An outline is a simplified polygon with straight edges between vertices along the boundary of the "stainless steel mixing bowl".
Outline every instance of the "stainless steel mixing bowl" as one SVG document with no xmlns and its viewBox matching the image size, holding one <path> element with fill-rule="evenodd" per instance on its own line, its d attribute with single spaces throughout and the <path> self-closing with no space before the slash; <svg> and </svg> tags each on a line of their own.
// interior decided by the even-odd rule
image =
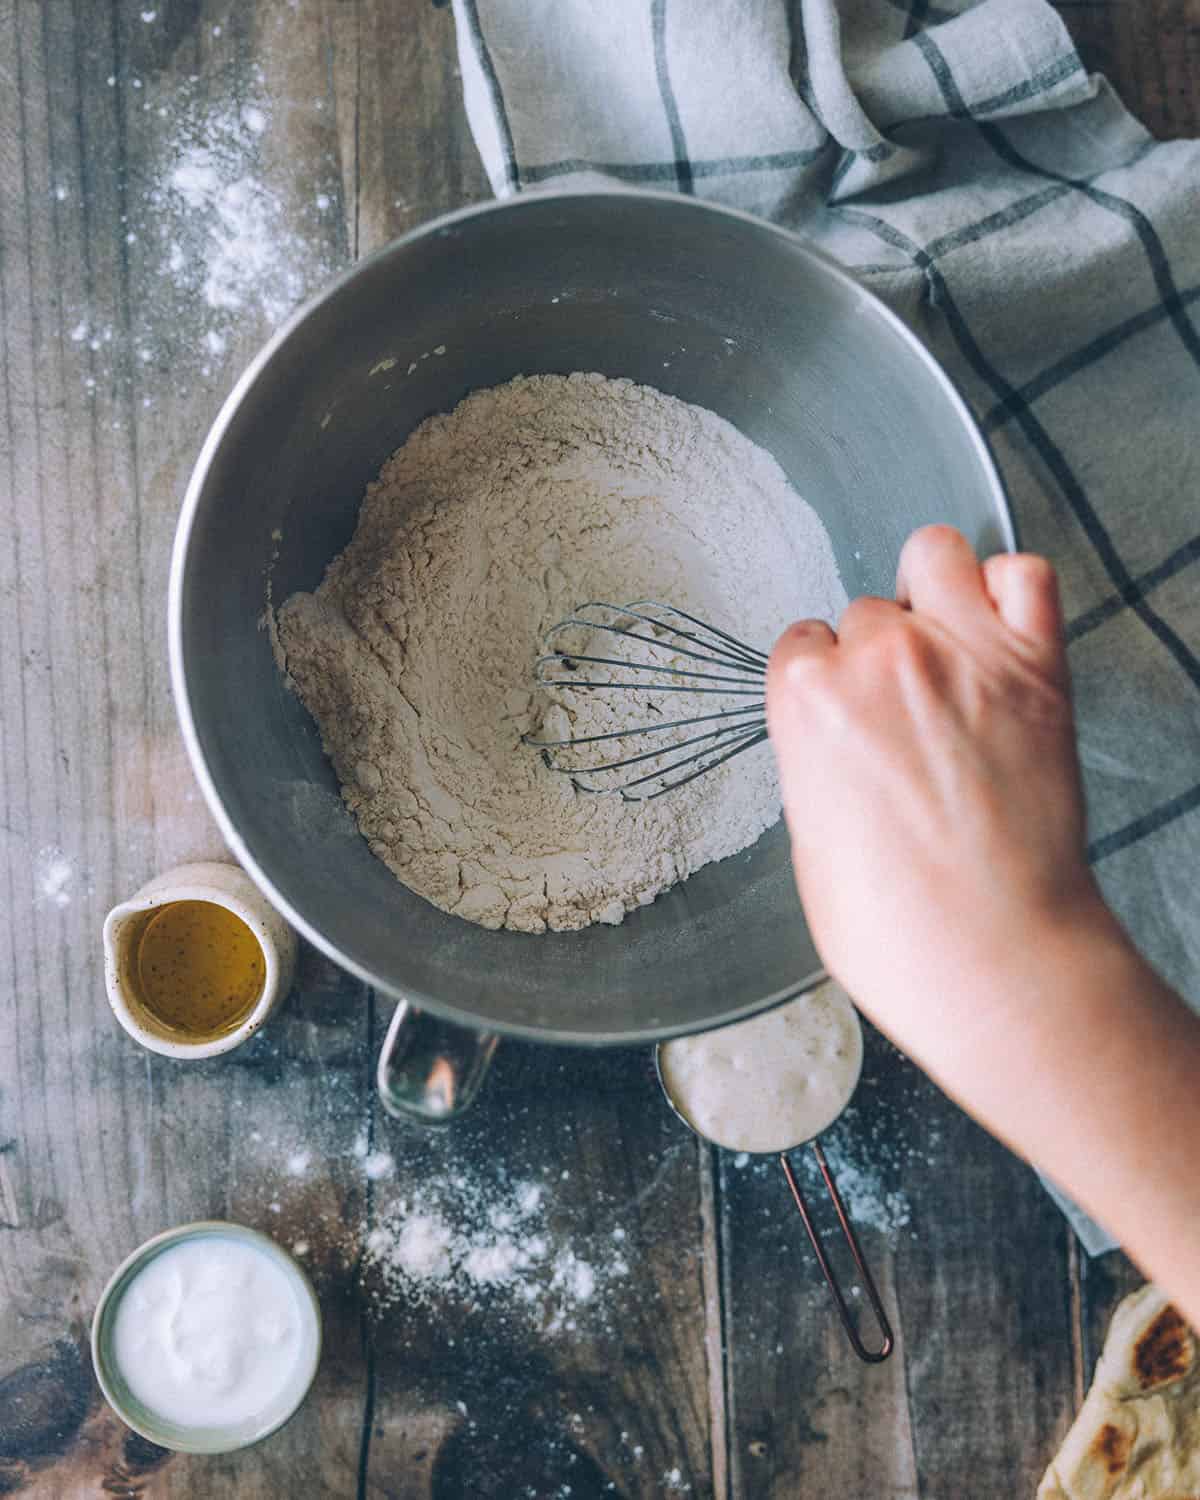
<svg viewBox="0 0 1200 1500">
<path fill-rule="evenodd" d="M 357 265 L 290 321 L 253 362 L 226 403 L 200 455 L 180 517 L 169 595 L 173 684 L 186 741 L 204 792 L 236 856 L 288 919 L 332 959 L 381 990 L 466 1025 L 570 1044 L 646 1041 L 739 1018 L 808 987 L 821 970 L 792 886 L 785 832 L 777 825 L 747 853 L 705 868 L 618 926 L 539 936 L 488 931 L 437 910 L 399 884 L 355 832 L 308 714 L 282 683 L 261 623 L 269 574 L 275 600 L 318 583 L 324 567 L 350 538 L 365 485 L 415 425 L 476 389 L 525 373 L 591 371 L 632 378 L 718 412 L 773 454 L 827 525 L 849 594 L 891 592 L 900 545 L 916 526 L 937 520 L 958 525 L 984 554 L 1012 546 L 1012 527 L 1001 485 L 982 438 L 945 375 L 912 335 L 853 279 L 781 229 L 676 195 L 614 192 L 563 196 L 533 194 L 435 221 Z"/>
</svg>

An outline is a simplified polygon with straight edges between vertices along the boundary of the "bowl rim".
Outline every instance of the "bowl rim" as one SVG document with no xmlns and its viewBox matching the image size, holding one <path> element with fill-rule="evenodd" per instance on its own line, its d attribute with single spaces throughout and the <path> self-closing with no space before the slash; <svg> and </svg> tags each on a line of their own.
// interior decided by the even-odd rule
<svg viewBox="0 0 1200 1500">
<path fill-rule="evenodd" d="M 538 191 L 467 206 L 423 222 L 353 263 L 300 305 L 261 347 L 234 384 L 207 433 L 189 478 L 176 526 L 170 562 L 167 603 L 168 649 L 171 689 L 188 758 L 207 804 L 233 856 L 285 920 L 330 960 L 362 982 L 396 1000 L 406 1000 L 448 1022 L 474 1030 L 494 1031 L 518 1039 L 585 1047 L 647 1045 L 698 1030 L 737 1022 L 798 997 L 828 977 L 821 967 L 797 978 L 795 983 L 704 1023 L 605 1031 L 578 1032 L 481 1018 L 441 997 L 391 984 L 345 953 L 283 895 L 262 868 L 226 810 L 203 755 L 184 665 L 182 602 L 189 547 L 208 474 L 235 416 L 261 375 L 302 324 L 366 270 L 411 245 L 483 218 L 537 211 L 549 203 L 595 199 L 655 203 L 671 212 L 735 221 L 783 241 L 864 302 L 925 367 L 946 398 L 970 440 L 991 491 L 995 518 L 1009 553 L 1019 549 L 1014 515 L 1002 478 L 987 439 L 954 381 L 912 330 L 880 298 L 827 253 L 811 244 L 798 232 L 745 211 L 670 191 L 589 186 L 551 191 Z"/>
</svg>

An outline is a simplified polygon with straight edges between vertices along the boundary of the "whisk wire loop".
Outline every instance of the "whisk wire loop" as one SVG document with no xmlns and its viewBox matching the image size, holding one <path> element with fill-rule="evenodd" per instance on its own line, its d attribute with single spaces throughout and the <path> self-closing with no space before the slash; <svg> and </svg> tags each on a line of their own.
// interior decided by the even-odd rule
<svg viewBox="0 0 1200 1500">
<path fill-rule="evenodd" d="M 649 598 L 624 605 L 592 600 L 546 631 L 546 651 L 533 664 L 536 685 L 567 691 L 633 693 L 655 698 L 658 694 L 679 693 L 756 699 L 752 704 L 583 735 L 550 739 L 527 733 L 522 742 L 540 750 L 547 768 L 568 775 L 577 791 L 592 794 L 618 794 L 626 801 L 652 800 L 685 785 L 767 739 L 764 692 L 767 655 L 685 611 Z M 604 742 L 668 735 L 707 723 L 717 726 L 661 746 L 590 764 L 574 763 L 568 752 Z M 601 632 L 635 644 L 635 650 L 667 653 L 666 661 L 578 653 L 553 642 L 570 631 Z M 579 676 L 581 665 L 612 670 L 612 676 Z M 653 762 L 641 775 L 611 777 Z M 626 620 L 648 624 L 653 635 L 630 627 Z M 680 658 L 717 670 L 707 671 L 679 663 Z M 592 777 L 610 778 L 606 784 L 591 785 Z"/>
<path fill-rule="evenodd" d="M 714 713 L 580 736 L 570 736 L 554 740 L 542 739 L 529 735 L 523 736 L 523 743 L 533 747 L 547 749 L 596 743 L 611 740 L 658 734 L 671 730 L 733 717 L 762 716 L 765 711 L 765 701 L 753 705 L 723 710 Z"/>
<path fill-rule="evenodd" d="M 767 659 L 764 654 L 744 645 L 733 637 L 668 606 L 658 605 L 660 609 L 682 617 L 710 632 L 721 644 L 705 641 L 693 632 L 683 631 L 644 611 L 656 601 L 643 600 L 634 605 L 620 606 L 602 601 L 592 601 L 578 607 L 576 613 L 551 627 L 545 638 L 547 645 L 556 634 L 576 626 L 591 630 L 597 629 L 672 651 L 675 655 L 686 655 L 709 663 L 715 658 L 725 658 L 731 663 L 759 671 Z M 607 610 L 620 617 L 637 619 L 679 640 L 687 640 L 705 649 L 699 652 L 617 625 L 587 618 L 583 612 L 592 609 Z"/>
<path fill-rule="evenodd" d="M 768 737 L 764 727 L 746 736 L 722 754 L 702 763 L 685 776 L 662 783 L 656 790 L 634 796 L 632 789 L 660 779 L 669 772 L 693 763 L 709 752 L 702 752 L 668 764 L 642 776 L 624 782 L 617 790 L 624 801 L 653 800 L 698 778 L 747 749 L 764 741 Z M 580 781 L 577 775 L 571 775 L 572 784 L 580 791 L 603 794 L 607 789 L 590 787 Z M 623 765 L 630 765 L 632 761 L 614 763 L 612 768 Z M 588 768 L 594 772 L 600 768 Z"/>
<path fill-rule="evenodd" d="M 731 635 L 678 608 L 650 599 L 636 601 L 625 608 L 624 612 L 649 621 L 685 639 L 698 640 L 693 633 L 685 632 L 660 622 L 656 618 L 638 612 L 653 607 L 668 615 L 686 620 L 707 634 L 720 640 L 737 653 L 751 661 L 765 665 L 768 659 L 768 654 L 747 645 Z"/>
</svg>

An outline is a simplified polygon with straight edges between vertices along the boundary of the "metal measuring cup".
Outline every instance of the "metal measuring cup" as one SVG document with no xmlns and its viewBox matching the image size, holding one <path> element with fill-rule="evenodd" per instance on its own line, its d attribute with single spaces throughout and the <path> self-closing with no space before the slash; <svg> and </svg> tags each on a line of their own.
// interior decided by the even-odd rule
<svg viewBox="0 0 1200 1500">
<path fill-rule="evenodd" d="M 749 1152 L 745 1154 L 760 1156 L 777 1155 L 792 1198 L 799 1213 L 822 1274 L 832 1295 L 847 1337 L 856 1355 L 866 1363 L 879 1363 L 887 1359 L 894 1349 L 894 1336 L 873 1278 L 867 1265 L 820 1140 L 820 1135 L 840 1118 L 857 1088 L 857 1077 L 842 1107 L 817 1136 L 794 1143 L 780 1150 Z M 790 1160 L 790 1153 L 805 1145 L 810 1147 L 875 1318 L 881 1337 L 879 1348 L 869 1350 L 863 1342 L 836 1274 L 827 1256 Z M 672 1096 L 664 1075 L 662 1053 L 671 1042 L 657 1044 L 654 1052 L 655 1072 L 665 1099 L 675 1116 L 698 1138 L 722 1149 L 740 1149 L 726 1146 L 701 1132 Z M 853 1013 L 861 1042 L 861 1023 Z M 862 1048 L 859 1053 L 860 1073 Z"/>
</svg>

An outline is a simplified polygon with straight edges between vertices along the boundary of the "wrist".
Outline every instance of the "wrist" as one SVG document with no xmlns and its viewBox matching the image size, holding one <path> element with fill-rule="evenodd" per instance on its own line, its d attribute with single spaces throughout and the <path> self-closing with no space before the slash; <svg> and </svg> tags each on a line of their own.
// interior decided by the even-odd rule
<svg viewBox="0 0 1200 1500">
<path fill-rule="evenodd" d="M 1053 1077 L 1056 1058 L 1082 1036 L 1093 1036 L 1104 1023 L 1099 1011 L 1112 1006 L 1114 994 L 1143 989 L 1146 966 L 1089 876 L 1069 897 L 1005 914 L 987 929 L 973 923 L 968 933 L 949 930 L 933 951 L 890 967 L 881 981 L 883 994 L 864 996 L 864 1009 L 881 1020 L 884 1029 L 949 1092 L 977 1114 L 986 1109 L 992 1128 L 1007 1131 L 1007 1125 L 990 1118 L 994 1101 L 1019 1099 L 1027 1092 L 1033 1072 Z"/>
<path fill-rule="evenodd" d="M 979 964 L 972 987 L 958 991 L 963 1023 L 951 1026 L 930 1054 L 917 1058 L 958 1102 L 1015 1150 L 1048 1170 L 1066 1189 L 1086 1198 L 1074 1165 L 1080 1154 L 1110 1153 L 1140 1094 L 1145 1108 L 1157 1089 L 1148 1075 L 1162 1058 L 1196 1051 L 1198 1025 L 1138 951 L 1097 893 L 1096 899 L 1049 915 L 1031 926 L 1013 953 Z"/>
</svg>

